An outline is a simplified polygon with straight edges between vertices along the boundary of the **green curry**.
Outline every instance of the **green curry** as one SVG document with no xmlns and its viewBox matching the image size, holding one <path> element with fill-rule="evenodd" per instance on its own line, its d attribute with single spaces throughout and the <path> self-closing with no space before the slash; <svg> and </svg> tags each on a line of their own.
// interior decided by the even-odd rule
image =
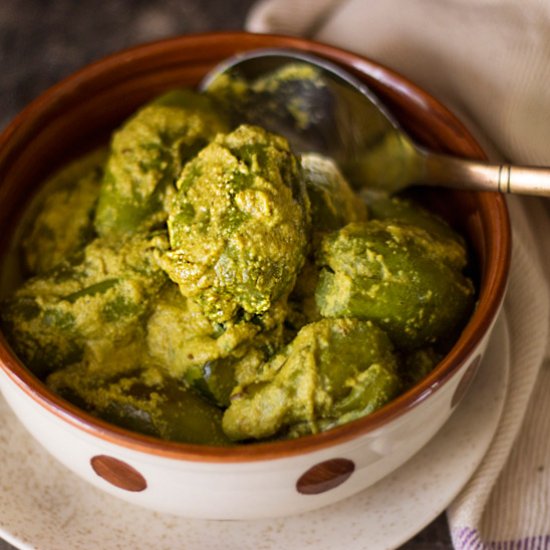
<svg viewBox="0 0 550 550">
<path fill-rule="evenodd" d="M 325 430 L 373 412 L 429 373 L 457 336 L 474 305 L 474 286 L 465 273 L 468 262 L 464 241 L 445 222 L 404 198 L 385 198 L 367 204 L 354 193 L 334 162 L 316 154 L 294 155 L 286 139 L 254 125 L 235 125 L 218 97 L 177 89 L 145 105 L 114 134 L 109 148 L 82 158 L 52 177 L 27 210 L 19 243 L 27 279 L 2 305 L 1 325 L 19 358 L 53 390 L 90 413 L 131 430 L 166 439 L 192 443 L 219 445 L 297 437 Z"/>
</svg>

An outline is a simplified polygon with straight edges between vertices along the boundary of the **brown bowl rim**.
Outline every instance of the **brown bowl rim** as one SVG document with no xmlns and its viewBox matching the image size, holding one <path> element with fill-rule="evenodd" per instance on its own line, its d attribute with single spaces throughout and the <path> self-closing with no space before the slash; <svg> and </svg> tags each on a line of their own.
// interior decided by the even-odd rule
<svg viewBox="0 0 550 550">
<path fill-rule="evenodd" d="M 479 194 L 480 201 L 491 211 L 491 221 L 499 237 L 487 279 L 491 283 L 459 339 L 448 354 L 430 374 L 418 384 L 370 415 L 325 432 L 290 440 L 224 447 L 170 442 L 132 432 L 96 418 L 67 402 L 47 388 L 18 360 L 0 333 L 0 367 L 19 388 L 47 411 L 76 428 L 110 443 L 148 454 L 187 461 L 221 463 L 248 462 L 285 458 L 326 449 L 367 434 L 383 426 L 417 406 L 442 387 L 469 358 L 472 352 L 481 342 L 496 319 L 505 295 L 511 252 L 511 234 L 507 207 L 503 195 L 483 192 Z M 94 78 L 120 63 L 161 52 L 165 48 L 176 48 L 194 43 L 198 46 L 214 39 L 226 43 L 240 44 L 238 51 L 276 47 L 294 48 L 321 56 L 340 64 L 360 77 L 379 81 L 388 91 L 407 89 L 407 98 L 421 106 L 429 103 L 440 118 L 462 134 L 461 138 L 469 156 L 482 160 L 487 158 L 482 148 L 452 112 L 429 94 L 396 72 L 359 54 L 337 47 L 307 39 L 275 34 L 257 34 L 240 31 L 195 33 L 138 45 L 116 52 L 86 66 L 65 78 L 40 95 L 18 114 L 0 135 L 0 152 L 6 147 L 11 137 L 25 121 L 37 115 L 52 101 L 81 82 Z"/>
</svg>

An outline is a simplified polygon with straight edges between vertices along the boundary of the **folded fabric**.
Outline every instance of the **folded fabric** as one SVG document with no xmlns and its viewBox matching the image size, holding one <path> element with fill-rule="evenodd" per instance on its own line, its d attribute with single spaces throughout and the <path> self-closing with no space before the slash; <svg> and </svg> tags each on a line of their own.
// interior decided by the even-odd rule
<svg viewBox="0 0 550 550">
<path fill-rule="evenodd" d="M 407 0 L 318 0 L 263 0 L 254 6 L 247 23 L 248 30 L 306 36 L 361 53 L 405 75 L 446 104 L 465 122 L 493 158 L 504 158 L 513 163 L 550 165 L 550 4 L 544 0 Z M 508 197 L 513 233 L 512 267 L 505 305 L 511 340 L 510 387 L 500 423 L 490 447 L 477 471 L 448 509 L 447 516 L 455 548 L 550 548 L 550 365 L 548 349 L 550 278 L 550 256 L 545 248 L 550 236 L 550 200 Z"/>
</svg>

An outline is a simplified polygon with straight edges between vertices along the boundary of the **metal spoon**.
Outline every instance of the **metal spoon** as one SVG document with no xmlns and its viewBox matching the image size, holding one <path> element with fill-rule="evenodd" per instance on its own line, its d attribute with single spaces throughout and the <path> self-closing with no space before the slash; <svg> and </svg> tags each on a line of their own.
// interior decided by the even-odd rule
<svg viewBox="0 0 550 550">
<path fill-rule="evenodd" d="M 286 137 L 297 152 L 318 152 L 334 159 L 355 187 L 377 189 L 392 193 L 414 184 L 431 185 L 475 190 L 550 196 L 550 169 L 541 167 L 512 166 L 508 164 L 495 164 L 459 158 L 430 151 L 415 143 L 402 128 L 389 111 L 367 86 L 338 66 L 318 57 L 288 49 L 261 49 L 239 54 L 229 58 L 211 70 L 201 83 L 201 89 L 224 98 L 234 111 L 236 118 L 250 123 L 259 124 Z"/>
</svg>

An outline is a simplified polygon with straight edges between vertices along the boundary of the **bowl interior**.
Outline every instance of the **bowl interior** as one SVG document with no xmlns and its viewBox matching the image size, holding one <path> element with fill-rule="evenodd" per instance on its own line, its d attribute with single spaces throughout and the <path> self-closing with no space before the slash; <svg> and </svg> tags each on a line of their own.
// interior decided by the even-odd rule
<svg viewBox="0 0 550 550">
<path fill-rule="evenodd" d="M 387 69 L 351 53 L 298 38 L 240 33 L 218 33 L 188 36 L 137 47 L 114 55 L 89 66 L 60 83 L 38 98 L 16 118 L 0 137 L 0 202 L 2 209 L 0 220 L 0 253 L 7 254 L 11 235 L 23 206 L 46 176 L 72 158 L 106 141 L 110 133 L 129 115 L 149 99 L 168 89 L 196 85 L 208 70 L 225 58 L 240 51 L 269 47 L 291 47 L 323 56 L 342 65 L 369 85 L 391 109 L 401 123 L 419 143 L 437 150 L 474 158 L 484 158 L 483 151 L 458 120 L 434 99 L 409 82 Z M 176 455 L 233 456 L 235 460 L 293 453 L 326 445 L 366 432 L 403 413 L 438 387 L 462 364 L 493 322 L 504 294 L 510 253 L 510 234 L 505 202 L 502 196 L 486 193 L 419 189 L 420 197 L 466 236 L 472 247 L 479 269 L 479 301 L 477 309 L 460 339 L 440 365 L 420 384 L 370 416 L 331 431 L 290 442 L 269 443 L 222 452 L 218 449 L 157 441 L 110 426 L 79 411 L 50 392 L 23 367 L 2 339 L 0 343 L 0 359 L 11 377 L 26 391 L 52 411 L 85 429 L 125 444 Z"/>
</svg>

